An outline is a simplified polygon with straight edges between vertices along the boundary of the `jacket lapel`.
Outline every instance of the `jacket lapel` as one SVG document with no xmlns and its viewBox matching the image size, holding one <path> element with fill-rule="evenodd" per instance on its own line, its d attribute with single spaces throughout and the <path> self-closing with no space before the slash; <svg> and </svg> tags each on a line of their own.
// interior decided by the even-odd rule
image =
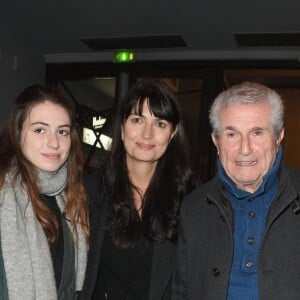
<svg viewBox="0 0 300 300">
<path fill-rule="evenodd" d="M 155 300 L 162 299 L 167 286 L 169 285 L 175 265 L 175 251 L 176 247 L 174 243 L 168 242 L 154 242 L 153 255 L 151 272 L 151 276 L 149 296 L 149 300 Z"/>
<path fill-rule="evenodd" d="M 108 206 L 108 201 L 106 196 L 102 196 L 102 200 L 100 204 L 94 207 L 94 215 L 91 219 L 91 225 L 90 223 L 91 231 L 91 239 L 90 237 L 91 242 L 89 250 L 84 287 L 81 294 L 81 299 L 92 299 L 98 274 L 99 267 L 103 241 L 105 232 L 103 228 L 106 224 L 106 218 Z"/>
</svg>

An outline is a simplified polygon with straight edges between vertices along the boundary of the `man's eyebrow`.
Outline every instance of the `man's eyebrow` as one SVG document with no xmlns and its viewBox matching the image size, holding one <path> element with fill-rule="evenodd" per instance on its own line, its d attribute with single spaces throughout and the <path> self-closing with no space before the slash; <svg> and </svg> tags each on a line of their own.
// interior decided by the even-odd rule
<svg viewBox="0 0 300 300">
<path fill-rule="evenodd" d="M 235 131 L 238 129 L 236 127 L 232 126 L 227 126 L 222 130 L 231 130 Z"/>
<path fill-rule="evenodd" d="M 222 130 L 229 130 L 238 131 L 239 129 L 237 127 L 231 126 L 227 126 Z M 249 129 L 251 130 L 250 131 L 260 130 L 264 130 L 267 128 L 265 127 L 261 127 L 257 126 Z"/>
<path fill-rule="evenodd" d="M 267 128 L 265 127 L 254 127 L 250 130 L 254 131 L 257 130 L 264 130 Z"/>
</svg>

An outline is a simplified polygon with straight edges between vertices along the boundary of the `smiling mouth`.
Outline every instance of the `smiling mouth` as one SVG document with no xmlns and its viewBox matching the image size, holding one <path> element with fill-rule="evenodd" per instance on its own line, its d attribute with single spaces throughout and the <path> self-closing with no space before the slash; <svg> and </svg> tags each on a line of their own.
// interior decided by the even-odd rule
<svg viewBox="0 0 300 300">
<path fill-rule="evenodd" d="M 236 161 L 236 163 L 235 161 L 236 165 L 244 167 L 252 166 L 256 165 L 257 162 L 255 161 Z"/>
<path fill-rule="evenodd" d="M 43 154 L 43 156 L 51 160 L 55 160 L 59 159 L 60 155 L 61 154 Z"/>
<path fill-rule="evenodd" d="M 139 143 L 137 143 L 137 146 L 142 149 L 145 150 L 150 150 L 154 148 L 155 146 L 151 144 Z"/>
</svg>

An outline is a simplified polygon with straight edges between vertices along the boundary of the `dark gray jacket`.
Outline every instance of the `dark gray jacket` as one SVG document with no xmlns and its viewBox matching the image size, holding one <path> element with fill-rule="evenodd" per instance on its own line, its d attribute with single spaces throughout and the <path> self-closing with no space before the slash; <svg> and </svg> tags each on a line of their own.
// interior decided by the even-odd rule
<svg viewBox="0 0 300 300">
<path fill-rule="evenodd" d="M 184 200 L 181 209 L 181 229 L 178 246 L 177 268 L 175 278 L 174 299 L 205 300 L 219 300 L 226 299 L 233 252 L 233 214 L 231 206 L 222 191 L 221 183 L 216 175 L 213 180 L 199 187 Z M 286 299 L 293 300 L 300 299 L 300 207 L 299 203 L 300 185 L 300 170 L 288 170 L 283 165 L 280 172 L 279 191 L 271 206 L 268 214 L 266 226 L 259 251 L 258 266 L 259 290 L 260 300 L 279 300 Z"/>
</svg>

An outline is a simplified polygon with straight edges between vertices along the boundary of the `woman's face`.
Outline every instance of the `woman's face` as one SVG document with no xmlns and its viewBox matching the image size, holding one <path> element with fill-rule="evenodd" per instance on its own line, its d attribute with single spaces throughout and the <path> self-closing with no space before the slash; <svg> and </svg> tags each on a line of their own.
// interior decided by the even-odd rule
<svg viewBox="0 0 300 300">
<path fill-rule="evenodd" d="M 71 145 L 71 140 L 70 136 L 71 124 L 70 117 L 65 108 L 60 105 L 48 101 L 46 101 L 33 106 L 23 124 L 20 137 L 21 148 L 24 155 L 34 166 L 42 170 L 51 172 L 59 169 L 66 161 L 68 157 Z"/>
<path fill-rule="evenodd" d="M 165 120 L 157 118 L 149 112 L 148 102 L 144 101 L 142 108 L 142 112 L 141 116 L 136 114 L 134 110 L 131 113 L 125 122 L 122 128 L 122 138 L 127 156 L 127 163 L 143 162 L 152 163 L 156 163 L 162 156 L 165 152 L 168 146 L 170 141 L 176 133 L 177 129 L 174 129 L 171 123 Z"/>
</svg>

